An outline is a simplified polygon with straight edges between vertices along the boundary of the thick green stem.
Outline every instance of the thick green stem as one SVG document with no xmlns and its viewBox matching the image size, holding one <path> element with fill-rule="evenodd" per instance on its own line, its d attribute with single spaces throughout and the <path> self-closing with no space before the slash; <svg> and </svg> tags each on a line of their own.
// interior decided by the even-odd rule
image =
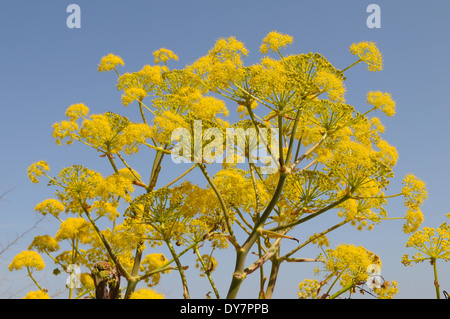
<svg viewBox="0 0 450 319">
<path fill-rule="evenodd" d="M 245 269 L 245 263 L 248 253 L 260 234 L 259 230 L 264 224 L 267 219 L 278 201 L 283 189 L 286 179 L 288 175 L 286 172 L 282 172 L 280 175 L 277 187 L 273 196 L 267 207 L 256 222 L 254 227 L 252 231 L 246 241 L 241 248 L 237 249 L 237 252 L 235 268 L 232 279 L 227 296 L 227 299 L 235 299 L 239 290 L 240 286 L 246 275 L 244 271 Z M 280 170 L 284 168 L 285 169 L 284 165 Z"/>
<path fill-rule="evenodd" d="M 271 299 L 272 298 L 275 287 L 276 282 L 278 275 L 281 263 L 281 259 L 279 257 L 279 251 L 277 251 L 275 255 L 272 259 L 272 265 L 267 288 L 265 295 L 267 299 Z"/>
<path fill-rule="evenodd" d="M 131 271 L 131 280 L 128 281 L 125 295 L 124 299 L 128 299 L 134 291 L 136 286 L 139 281 L 137 278 L 139 271 L 139 269 L 141 262 L 143 251 L 143 242 L 139 243 L 136 249 L 133 267 Z"/>
</svg>

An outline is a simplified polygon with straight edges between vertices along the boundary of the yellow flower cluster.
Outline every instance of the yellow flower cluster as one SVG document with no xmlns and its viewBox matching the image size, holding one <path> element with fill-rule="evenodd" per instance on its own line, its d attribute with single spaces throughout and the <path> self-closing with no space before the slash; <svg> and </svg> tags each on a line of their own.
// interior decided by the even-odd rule
<svg viewBox="0 0 450 319">
<path fill-rule="evenodd" d="M 304 281 L 299 284 L 299 290 L 298 295 L 300 299 L 315 299 L 319 297 L 318 294 L 319 290 L 321 286 L 318 280 L 305 279 Z"/>
<path fill-rule="evenodd" d="M 367 103 L 371 105 L 372 105 L 378 109 L 381 109 L 384 114 L 388 116 L 392 116 L 395 115 L 395 101 L 393 101 L 391 96 L 389 93 L 375 92 L 369 92 L 367 96 Z"/>
<path fill-rule="evenodd" d="M 393 299 L 393 298 L 399 291 L 398 287 L 398 283 L 395 281 L 384 281 L 380 288 L 373 287 L 373 292 L 377 295 L 378 299 Z"/>
<path fill-rule="evenodd" d="M 22 251 L 22 252 L 16 255 L 11 263 L 8 267 L 10 271 L 17 270 L 19 270 L 25 267 L 38 270 L 41 270 L 45 268 L 45 264 L 42 258 L 37 252 L 31 251 Z"/>
<path fill-rule="evenodd" d="M 234 37 L 228 37 L 230 38 L 217 40 L 214 46 L 209 51 L 207 55 L 200 58 L 191 65 L 186 68 L 186 72 L 190 75 L 191 78 L 196 78 L 201 84 L 202 90 L 211 90 L 215 92 L 220 89 L 228 88 L 231 84 L 242 75 L 242 58 L 248 54 L 248 52 L 243 43 L 239 41 Z"/>
<path fill-rule="evenodd" d="M 267 54 L 269 51 L 274 52 L 279 52 L 280 49 L 285 47 L 293 43 L 293 37 L 289 35 L 285 34 L 282 34 L 276 31 L 272 31 L 264 38 L 260 47 L 260 52 L 264 53 L 262 54 Z"/>
<path fill-rule="evenodd" d="M 402 192 L 404 199 L 404 204 L 408 209 L 405 216 L 406 222 L 403 227 L 405 233 L 409 233 L 413 232 L 419 228 L 422 223 L 424 219 L 422 211 L 421 212 L 420 207 L 426 199 L 428 195 L 425 183 L 412 174 L 408 174 L 410 175 L 405 176 L 402 182 L 403 183 Z"/>
<path fill-rule="evenodd" d="M 77 137 L 77 132 L 79 128 L 79 127 L 77 123 L 73 121 L 63 121 L 56 123 L 52 126 L 53 130 L 53 131 L 52 135 L 58 145 L 61 145 L 63 140 L 67 138 L 66 143 L 68 145 L 72 144 L 74 139 Z"/>
<path fill-rule="evenodd" d="M 344 102 L 344 96 L 346 89 L 344 85 L 343 86 L 343 81 L 339 78 L 333 73 L 323 70 L 318 71 L 314 81 L 315 81 L 315 84 L 319 86 L 323 92 L 327 92 L 328 96 L 331 101 L 335 101 Z"/>
<path fill-rule="evenodd" d="M 195 116 L 202 120 L 207 120 L 212 121 L 218 114 L 222 114 L 228 116 L 229 112 L 225 105 L 225 102 L 214 97 L 203 97 L 198 101 L 192 104 L 191 110 Z"/>
<path fill-rule="evenodd" d="M 410 175 L 405 176 L 402 182 L 403 184 L 402 193 L 405 197 L 404 204 L 406 207 L 415 208 L 423 204 L 427 197 L 427 192 L 425 183 L 412 174 L 408 174 Z"/>
<path fill-rule="evenodd" d="M 95 289 L 95 284 L 93 279 L 91 275 L 87 273 L 84 273 L 80 274 L 80 280 L 83 286 L 84 287 L 89 290 L 91 290 Z"/>
<path fill-rule="evenodd" d="M 170 111 L 165 111 L 159 116 L 155 116 L 154 123 L 157 130 L 157 140 L 160 142 L 169 142 L 171 138 L 171 135 L 174 130 L 178 128 L 189 128 L 188 122 L 180 115 Z"/>
<path fill-rule="evenodd" d="M 122 96 L 122 102 L 124 106 L 128 106 L 128 104 L 129 104 L 135 101 L 135 100 L 142 101 L 142 99 L 146 97 L 147 93 L 143 88 L 135 87 L 130 87 L 132 88 L 128 88 L 124 89 L 124 93 Z"/>
<path fill-rule="evenodd" d="M 68 218 L 60 224 L 60 228 L 57 233 L 55 237 L 56 241 L 78 239 L 82 243 L 86 244 L 92 241 L 93 231 L 90 223 L 83 218 L 80 217 L 76 218 Z"/>
<path fill-rule="evenodd" d="M 169 60 L 171 59 L 178 60 L 178 56 L 171 50 L 164 48 L 162 48 L 158 50 L 154 52 L 153 51 L 154 58 L 154 62 L 155 64 L 159 64 L 161 62 L 165 63 Z"/>
<path fill-rule="evenodd" d="M 36 236 L 28 248 L 30 250 L 34 249 L 41 253 L 44 252 L 54 252 L 59 250 L 60 248 L 58 243 L 57 240 L 52 237 L 48 235 L 44 235 L 40 236 Z"/>
<path fill-rule="evenodd" d="M 382 70 L 383 66 L 383 59 L 381 54 L 375 43 L 364 41 L 356 44 L 354 42 L 350 47 L 350 52 L 354 55 L 356 55 L 363 61 L 368 65 L 368 70 L 376 72 Z"/>
<path fill-rule="evenodd" d="M 135 291 L 131 294 L 130 299 L 164 299 L 165 297 L 164 295 L 151 289 L 143 288 L 142 288 Z"/>
<path fill-rule="evenodd" d="M 325 268 L 327 272 L 332 273 L 340 274 L 340 283 L 343 287 L 352 282 L 355 283 L 367 281 L 368 275 L 367 270 L 368 266 L 379 260 L 377 256 L 362 246 L 358 246 L 342 244 L 333 249 L 327 249 L 325 253 Z"/>
<path fill-rule="evenodd" d="M 84 140 L 95 148 L 103 151 L 107 153 L 117 153 L 123 150 L 126 154 L 130 155 L 139 151 L 139 146 L 144 143 L 153 136 L 152 130 L 145 123 L 131 123 L 126 119 L 112 113 L 107 113 L 103 114 L 95 114 L 84 120 L 80 129 L 77 133 L 77 139 Z"/>
<path fill-rule="evenodd" d="M 28 292 L 26 296 L 22 299 L 50 299 L 49 295 L 45 292 L 41 290 L 37 290 L 39 291 L 32 291 Z"/>
<path fill-rule="evenodd" d="M 70 120 L 72 122 L 76 121 L 79 117 L 85 118 L 89 112 L 89 108 L 84 104 L 82 103 L 78 103 L 70 106 L 69 107 L 66 111 L 66 115 Z"/>
<path fill-rule="evenodd" d="M 142 69 L 136 72 L 130 73 L 126 73 L 122 75 L 118 78 L 118 82 L 117 87 L 120 90 L 125 90 L 125 94 L 125 97 L 122 97 L 124 102 L 129 103 L 130 96 L 127 99 L 127 96 L 133 94 L 140 97 L 144 97 L 158 85 L 162 82 L 162 74 L 164 70 L 158 65 L 153 66 L 145 65 Z M 143 90 L 147 93 L 144 95 L 142 91 L 138 90 L 131 91 L 127 92 L 126 90 L 132 88 L 136 89 L 138 88 Z"/>
<path fill-rule="evenodd" d="M 124 65 L 124 63 L 120 56 L 117 56 L 111 53 L 102 58 L 98 66 L 98 71 L 103 72 L 113 70 L 115 69 L 117 65 Z"/>
<path fill-rule="evenodd" d="M 419 251 L 419 252 L 412 256 L 404 255 L 401 262 L 407 267 L 413 263 L 418 263 L 427 260 L 434 260 L 441 259 L 446 261 L 450 260 L 450 227 L 447 223 L 443 223 L 437 228 L 425 227 L 421 230 L 414 233 L 408 240 L 405 247 L 412 247 Z"/>
<path fill-rule="evenodd" d="M 245 172 L 239 169 L 229 167 L 231 168 L 224 169 L 216 173 L 213 180 L 219 189 L 225 201 L 231 205 L 241 207 L 245 211 L 249 211 L 255 207 L 255 193 L 252 181 L 245 176 Z M 265 188 L 261 184 L 257 185 L 261 204 L 264 205 L 267 201 L 269 196 Z"/>
<path fill-rule="evenodd" d="M 377 147 L 379 150 L 378 154 L 383 163 L 384 163 L 389 167 L 393 167 L 396 165 L 398 158 L 398 153 L 395 147 L 391 146 L 387 141 L 383 140 L 380 138 L 377 143 Z"/>
<path fill-rule="evenodd" d="M 57 200 L 53 199 L 47 199 L 35 206 L 35 210 L 45 216 L 46 214 L 50 214 L 58 218 L 59 214 L 62 212 L 64 212 L 65 208 L 63 204 Z"/>
<path fill-rule="evenodd" d="M 288 85 L 289 79 L 285 66 L 282 62 L 266 56 L 261 59 L 261 63 L 250 67 L 251 73 L 248 82 L 256 91 L 261 92 L 262 96 L 270 96 L 274 93 L 279 94 L 290 90 Z"/>
<path fill-rule="evenodd" d="M 405 216 L 406 222 L 403 226 L 403 231 L 406 233 L 411 233 L 417 230 L 423 222 L 424 218 L 422 211 L 418 208 L 412 209 L 414 208 L 409 208 L 407 211 Z"/>
<path fill-rule="evenodd" d="M 222 61 L 228 60 L 232 62 L 234 66 L 241 66 L 242 62 L 242 56 L 246 56 L 248 53 L 248 51 L 243 43 L 239 41 L 233 36 L 226 39 L 222 38 L 222 39 L 217 40 L 213 48 L 209 51 L 209 55 L 214 57 Z"/>
<path fill-rule="evenodd" d="M 67 137 L 67 144 L 71 144 L 74 139 L 84 141 L 98 150 L 101 150 L 107 153 L 116 153 L 123 150 L 128 154 L 133 154 L 139 150 L 139 145 L 145 142 L 147 139 L 152 137 L 152 131 L 146 124 L 140 123 L 132 123 L 126 118 L 110 112 L 103 114 L 94 114 L 89 117 L 86 117 L 89 110 L 85 105 L 80 103 L 72 105 L 67 109 L 66 114 L 70 121 L 62 121 L 53 125 L 53 136 L 57 144 L 61 145 L 62 141 Z M 131 95 L 128 97 L 132 99 L 136 98 L 136 89 L 127 89 Z M 84 119 L 80 128 L 76 121 L 80 118 Z"/>
<path fill-rule="evenodd" d="M 42 176 L 45 172 L 50 170 L 48 163 L 44 161 L 40 161 L 35 163 L 34 163 L 29 167 L 27 171 L 29 179 L 34 183 L 38 183 L 38 177 Z"/>
<path fill-rule="evenodd" d="M 145 256 L 145 257 L 142 261 L 140 269 L 145 273 L 148 273 L 157 269 L 161 267 L 168 262 L 165 256 L 161 253 L 150 254 Z M 156 273 L 145 279 L 145 281 L 149 287 L 155 286 L 160 282 L 161 274 L 170 273 L 170 269 L 165 271 Z"/>
</svg>

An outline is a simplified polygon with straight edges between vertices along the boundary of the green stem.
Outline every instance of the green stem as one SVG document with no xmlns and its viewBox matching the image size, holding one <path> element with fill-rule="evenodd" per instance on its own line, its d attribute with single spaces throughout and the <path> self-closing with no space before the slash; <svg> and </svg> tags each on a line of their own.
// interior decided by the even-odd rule
<svg viewBox="0 0 450 319">
<path fill-rule="evenodd" d="M 153 270 L 140 276 L 139 276 L 137 280 L 140 281 L 145 279 L 159 272 L 160 272 L 172 269 L 176 269 L 176 268 L 169 266 L 174 260 L 175 259 L 172 259 L 168 261 L 167 262 L 156 269 Z M 198 244 L 198 242 L 195 242 L 189 246 L 176 256 L 179 258 Z"/>
<path fill-rule="evenodd" d="M 198 246 L 195 246 L 194 249 L 195 252 L 198 257 L 199 260 L 202 265 L 204 272 L 208 279 L 215 294 L 217 299 L 220 299 L 220 296 L 215 284 L 210 274 L 209 268 L 206 266 L 200 253 L 198 249 Z"/>
<path fill-rule="evenodd" d="M 337 224 L 322 232 L 312 236 L 306 241 L 302 244 L 297 247 L 282 257 L 282 260 L 288 260 L 289 257 L 302 248 L 316 239 L 340 227 L 344 225 L 349 222 L 351 221 L 349 220 L 345 220 Z"/>
<path fill-rule="evenodd" d="M 44 291 L 45 291 L 37 282 L 32 275 L 32 274 L 29 267 L 27 266 L 26 266 L 28 274 L 28 275 L 34 283 L 39 289 L 39 290 Z"/>
<path fill-rule="evenodd" d="M 351 282 L 345 286 L 340 290 L 331 296 L 330 297 L 329 299 L 334 299 L 336 298 L 353 287 L 355 283 Z"/>
<path fill-rule="evenodd" d="M 208 173 L 203 163 L 197 163 L 198 166 L 201 170 L 211 187 L 215 193 L 220 203 L 222 210 L 224 214 L 224 217 L 228 232 L 233 239 L 235 239 L 234 233 L 232 229 L 230 215 L 229 217 L 228 210 L 222 196 L 211 178 Z"/>
<path fill-rule="evenodd" d="M 184 271 L 184 269 L 180 261 L 172 244 L 170 240 L 165 240 L 166 243 L 168 247 L 177 266 L 181 279 L 183 287 L 183 295 L 185 299 L 190 299 L 186 277 Z"/>
<path fill-rule="evenodd" d="M 272 298 L 275 287 L 276 282 L 278 275 L 281 263 L 281 259 L 279 257 L 279 250 L 277 250 L 275 254 L 272 258 L 272 265 L 266 292 L 265 295 L 267 299 L 271 299 Z"/>
<path fill-rule="evenodd" d="M 267 219 L 278 201 L 283 189 L 288 174 L 285 172 L 279 174 L 280 175 L 277 187 L 273 196 L 271 200 L 259 219 L 257 220 L 253 229 L 243 246 L 237 249 L 237 253 L 235 267 L 232 279 L 227 296 L 227 299 L 235 299 L 239 290 L 240 286 L 246 275 L 245 272 L 245 263 L 248 253 L 255 242 L 259 236 L 259 230 L 264 224 Z"/>
<path fill-rule="evenodd" d="M 81 205 L 83 209 L 85 214 L 93 227 L 95 231 L 101 240 L 109 255 L 118 269 L 121 275 L 127 279 L 127 280 L 131 280 L 133 278 L 123 266 L 117 257 L 112 248 L 110 244 L 97 226 L 86 208 Z"/>
<path fill-rule="evenodd" d="M 280 116 L 278 116 L 278 121 L 279 139 L 279 162 L 281 166 L 285 166 L 284 154 L 283 149 L 283 126 L 282 119 L 284 119 Z"/>
<path fill-rule="evenodd" d="M 165 153 L 163 152 L 157 151 L 154 161 L 151 173 L 149 184 L 147 191 L 148 192 L 152 191 L 156 185 L 157 180 L 160 168 L 161 168 L 161 164 L 163 157 Z"/>
<path fill-rule="evenodd" d="M 185 176 L 196 167 L 197 164 L 195 164 L 192 166 L 186 171 L 174 180 L 168 184 L 163 187 L 166 188 L 167 188 L 178 181 Z"/>
<path fill-rule="evenodd" d="M 287 153 L 286 158 L 286 162 L 289 167 L 290 164 L 293 150 L 295 135 L 301 114 L 301 112 L 302 111 L 298 110 L 295 118 L 293 127 L 291 132 L 291 136 Z"/>
<path fill-rule="evenodd" d="M 437 299 L 441 299 L 440 296 L 440 292 L 438 279 L 437 268 L 437 262 L 436 258 L 431 258 L 431 261 L 433 265 L 434 275 L 434 282 L 436 293 Z"/>
<path fill-rule="evenodd" d="M 118 170 L 116 166 L 112 157 L 111 150 L 110 151 L 110 147 L 109 144 L 107 148 L 108 154 L 107 152 L 107 157 L 111 165 L 112 166 L 115 173 L 118 173 Z"/>
<path fill-rule="evenodd" d="M 343 72 L 347 71 L 349 69 L 354 66 L 363 61 L 364 60 L 360 59 L 356 61 L 341 71 Z"/>
<path fill-rule="evenodd" d="M 335 202 L 319 210 L 315 213 L 313 213 L 297 221 L 290 224 L 279 226 L 275 228 L 269 229 L 269 231 L 275 231 L 275 232 L 280 230 L 293 227 L 298 225 L 318 216 L 319 215 L 335 207 L 344 202 L 351 197 L 348 193 L 342 197 L 342 198 Z"/>
<path fill-rule="evenodd" d="M 146 118 L 144 113 L 143 110 L 142 103 L 142 99 L 140 99 L 139 101 L 138 99 L 140 112 L 143 122 L 146 124 L 147 124 Z"/>
<path fill-rule="evenodd" d="M 128 281 L 128 282 L 124 299 L 128 299 L 131 295 L 132 292 L 134 291 L 137 284 L 139 282 L 138 277 L 139 269 L 141 262 L 143 251 L 143 242 L 142 242 L 137 245 L 135 254 L 134 263 L 131 272 L 132 279 Z"/>
</svg>

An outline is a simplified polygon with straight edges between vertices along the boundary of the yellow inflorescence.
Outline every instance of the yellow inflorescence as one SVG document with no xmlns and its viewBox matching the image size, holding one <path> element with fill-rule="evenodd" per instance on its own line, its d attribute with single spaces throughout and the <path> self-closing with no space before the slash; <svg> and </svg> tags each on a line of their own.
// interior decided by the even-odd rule
<svg viewBox="0 0 450 319">
<path fill-rule="evenodd" d="M 178 56 L 171 50 L 165 48 L 161 48 L 153 53 L 154 57 L 154 62 L 155 64 L 159 64 L 161 62 L 165 63 L 169 60 L 171 59 L 178 60 Z"/>
<path fill-rule="evenodd" d="M 383 59 L 381 54 L 375 43 L 365 41 L 355 44 L 351 44 L 350 51 L 353 55 L 357 55 L 361 60 L 368 64 L 368 71 L 375 71 L 373 72 L 381 71 L 383 67 Z"/>
<path fill-rule="evenodd" d="M 58 217 L 60 213 L 64 211 L 65 209 L 64 205 L 60 202 L 58 200 L 52 199 L 47 199 L 35 206 L 35 210 L 45 216 L 46 214 L 50 214 L 56 217 Z"/>
<path fill-rule="evenodd" d="M 67 240 L 71 240 L 75 238 L 79 239 L 83 243 L 88 243 L 92 241 L 92 237 L 93 235 L 90 223 L 83 218 L 79 217 L 77 218 L 68 218 L 63 222 L 61 223 L 60 228 L 57 233 L 55 237 L 56 240 L 59 241 L 67 239 Z"/>
<path fill-rule="evenodd" d="M 410 257 L 408 255 L 404 255 L 402 259 L 402 263 L 407 266 L 416 263 L 431 259 L 434 263 L 438 258 L 446 261 L 450 260 L 450 227 L 447 223 L 443 223 L 437 228 L 425 227 L 421 230 L 414 233 L 408 240 L 405 247 L 411 247 L 416 249 L 419 252 Z"/>
<path fill-rule="evenodd" d="M 31 251 L 22 251 L 22 252 L 15 256 L 13 260 L 9 266 L 9 270 L 11 271 L 15 270 L 19 270 L 25 267 L 38 270 L 41 270 L 45 268 L 45 264 L 42 258 L 37 252 Z"/>
<path fill-rule="evenodd" d="M 269 51 L 274 52 L 279 52 L 279 49 L 283 48 L 293 43 L 293 37 L 289 35 L 283 34 L 280 33 L 276 31 L 272 31 L 264 38 L 262 43 L 260 47 L 260 51 L 266 55 Z"/>
<path fill-rule="evenodd" d="M 44 161 L 38 161 L 40 162 L 33 163 L 28 169 L 28 176 L 32 183 L 38 183 L 38 177 L 42 176 L 45 172 L 50 170 L 48 163 Z"/>
<path fill-rule="evenodd" d="M 52 237 L 48 235 L 44 235 L 40 236 L 36 236 L 33 240 L 31 244 L 28 248 L 29 250 L 34 249 L 38 251 L 39 252 L 53 252 L 57 251 L 61 248 L 60 247 L 57 241 Z"/>
<path fill-rule="evenodd" d="M 388 116 L 392 116 L 395 115 L 395 105 L 396 107 L 395 101 L 393 101 L 391 96 L 389 93 L 375 92 L 369 92 L 367 96 L 367 103 L 374 106 L 378 109 L 381 109 L 382 112 Z"/>
<path fill-rule="evenodd" d="M 304 281 L 299 284 L 299 290 L 298 295 L 300 299 L 315 299 L 319 297 L 318 295 L 318 291 L 320 287 L 320 284 L 318 280 L 305 279 Z"/>
<path fill-rule="evenodd" d="M 120 56 L 117 56 L 111 53 L 102 58 L 98 66 L 98 71 L 103 72 L 107 71 L 114 70 L 120 63 L 123 67 L 124 63 Z"/>
<path fill-rule="evenodd" d="M 130 299 L 164 299 L 165 297 L 164 295 L 151 289 L 146 288 L 142 288 L 135 291 L 131 294 Z"/>
<path fill-rule="evenodd" d="M 22 299 L 50 299 L 49 295 L 45 292 L 41 290 L 37 290 L 39 291 L 31 291 Z"/>
</svg>

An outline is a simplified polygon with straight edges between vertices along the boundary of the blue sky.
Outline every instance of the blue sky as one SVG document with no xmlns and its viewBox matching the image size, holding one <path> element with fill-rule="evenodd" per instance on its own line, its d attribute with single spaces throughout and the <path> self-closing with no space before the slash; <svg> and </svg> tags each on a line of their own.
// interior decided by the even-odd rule
<svg viewBox="0 0 450 319">
<path fill-rule="evenodd" d="M 391 187 L 393 193 L 400 189 L 403 176 L 412 172 L 427 183 L 429 196 L 423 208 L 425 216 L 424 226 L 436 227 L 446 220 L 445 214 L 449 212 L 446 200 L 450 190 L 448 161 L 450 157 L 448 92 L 450 81 L 450 35 L 450 2 L 442 0 L 428 1 L 364 1 L 360 0 L 284 1 L 44 1 L 0 1 L 0 93 L 0 192 L 10 190 L 0 204 L 0 242 L 3 246 L 32 225 L 38 217 L 34 211 L 35 204 L 52 196 L 52 190 L 43 183 L 35 185 L 28 181 L 26 170 L 31 163 L 43 159 L 47 160 L 55 174 L 59 169 L 77 163 L 83 163 L 94 169 L 103 169 L 105 164 L 95 153 L 81 146 L 57 146 L 51 136 L 51 125 L 63 119 L 65 110 L 71 104 L 82 102 L 89 106 L 92 113 L 101 113 L 109 110 L 127 115 L 135 111 L 132 107 L 125 109 L 120 102 L 120 93 L 115 89 L 116 77 L 111 73 L 98 73 L 97 66 L 101 57 L 111 52 L 121 56 L 125 62 L 122 72 L 139 70 L 145 64 L 153 63 L 152 52 L 162 47 L 172 49 L 180 59 L 171 66 L 181 68 L 208 52 L 218 38 L 232 36 L 245 43 L 250 53 L 244 62 L 251 64 L 261 58 L 258 49 L 263 37 L 272 30 L 292 35 L 295 43 L 286 50 L 290 53 L 320 52 L 339 68 L 344 68 L 355 60 L 348 50 L 352 42 L 375 41 L 384 55 L 384 71 L 371 73 L 361 64 L 347 73 L 347 103 L 366 111 L 365 99 L 368 91 L 375 90 L 390 92 L 397 104 L 397 115 L 392 118 L 381 117 L 386 129 L 384 136 L 399 151 L 399 161 L 394 171 L 396 178 Z M 428 263 L 406 268 L 400 262 L 402 254 L 413 252 L 404 247 L 408 236 L 401 232 L 401 222 L 394 221 L 377 226 L 372 232 L 359 232 L 349 227 L 330 236 L 333 246 L 343 242 L 362 245 L 380 255 L 383 262 L 382 276 L 399 282 L 399 298 L 434 298 L 432 268 Z M 0 257 L 0 298 L 16 293 L 19 298 L 25 294 L 28 283 L 24 273 L 9 273 L 7 267 L 13 256 L 28 246 L 34 236 L 46 233 L 54 234 L 57 225 L 48 218 Z M 274 298 L 296 298 L 298 284 L 305 277 L 314 277 L 310 272 L 313 265 L 288 265 L 284 268 Z M 77 3 L 81 9 L 81 29 L 69 29 L 66 25 L 67 5 Z M 368 29 L 366 8 L 373 2 L 381 7 L 381 29 Z M 162 289 L 168 298 L 179 298 L 178 277 L 169 274 L 166 285 Z M 441 287 L 450 291 L 449 264 L 439 263 Z M 392 216 L 403 216 L 404 210 L 401 201 L 393 201 L 388 210 Z M 252 297 L 251 280 L 243 286 L 240 297 Z M 225 292 L 230 278 L 228 272 L 224 279 L 218 278 L 218 284 Z M 202 298 L 206 290 L 195 289 L 193 295 Z M 162 178 L 161 183 L 168 182 L 175 170 Z M 191 282 L 203 280 L 195 273 L 191 275 Z M 52 274 L 42 275 L 43 280 L 52 281 Z M 313 252 L 304 251 L 311 254 L 303 257 L 315 257 Z M 59 282 L 54 290 L 62 289 Z"/>
</svg>

